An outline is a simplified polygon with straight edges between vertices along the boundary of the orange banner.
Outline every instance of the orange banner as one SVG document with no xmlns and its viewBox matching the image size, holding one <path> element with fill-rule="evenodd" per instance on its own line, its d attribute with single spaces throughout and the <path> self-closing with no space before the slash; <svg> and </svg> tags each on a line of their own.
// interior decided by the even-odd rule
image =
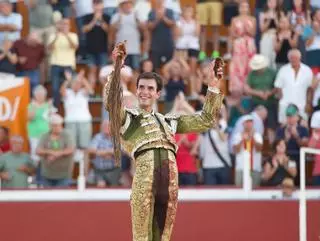
<svg viewBox="0 0 320 241">
<path fill-rule="evenodd" d="M 30 90 L 29 81 L 25 78 L 19 78 L 12 75 L 0 73 L 0 125 L 9 128 L 10 132 L 10 135 L 21 135 L 24 139 L 24 151 L 28 151 L 29 147 L 27 129 L 27 108 L 30 101 Z"/>
</svg>

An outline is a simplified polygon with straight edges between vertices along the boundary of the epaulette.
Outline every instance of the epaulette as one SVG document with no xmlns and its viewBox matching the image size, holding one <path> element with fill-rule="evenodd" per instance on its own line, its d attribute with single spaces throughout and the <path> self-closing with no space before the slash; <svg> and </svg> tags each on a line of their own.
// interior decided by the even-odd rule
<svg viewBox="0 0 320 241">
<path fill-rule="evenodd" d="M 164 117 L 165 119 L 170 120 L 175 120 L 179 118 L 181 116 L 179 114 L 173 113 L 167 113 Z"/>
<path fill-rule="evenodd" d="M 131 114 L 135 116 L 137 116 L 141 113 L 140 112 L 138 109 L 134 108 L 125 108 L 125 112 L 126 111 Z"/>
</svg>

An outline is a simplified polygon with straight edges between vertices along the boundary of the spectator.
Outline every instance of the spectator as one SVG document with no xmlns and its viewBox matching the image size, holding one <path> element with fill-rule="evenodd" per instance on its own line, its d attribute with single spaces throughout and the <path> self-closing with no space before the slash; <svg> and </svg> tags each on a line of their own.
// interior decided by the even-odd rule
<svg viewBox="0 0 320 241">
<path fill-rule="evenodd" d="M 110 125 L 108 120 L 104 120 L 101 125 L 101 129 L 100 133 L 96 134 L 92 140 L 90 144 L 88 152 L 94 156 L 92 162 L 94 170 L 94 173 L 96 181 L 96 186 L 102 188 L 108 186 L 115 186 L 119 185 L 120 178 L 121 174 L 121 170 L 115 166 L 115 163 L 113 151 L 113 143 L 110 134 Z"/>
<path fill-rule="evenodd" d="M 29 78 L 31 89 L 31 94 L 35 87 L 41 83 L 40 78 L 40 67 L 42 64 L 45 57 L 45 50 L 44 46 L 41 42 L 37 33 L 32 31 L 27 37 L 16 41 L 13 46 L 14 52 L 17 54 L 18 60 L 17 68 L 18 72 L 18 76 L 25 76 Z"/>
<path fill-rule="evenodd" d="M 243 174 L 244 162 L 249 160 L 244 160 L 245 156 L 245 152 L 249 152 L 250 164 L 250 168 L 253 186 L 257 186 L 260 184 L 261 174 L 262 155 L 261 153 L 262 149 L 263 141 L 262 135 L 257 132 L 253 127 L 253 117 L 250 115 L 246 115 L 243 120 L 243 127 L 244 127 L 242 132 L 236 134 L 232 143 L 233 150 L 235 154 L 236 161 L 236 165 L 235 184 L 238 186 L 242 186 L 243 182 Z"/>
<path fill-rule="evenodd" d="M 5 0 L 0 2 L 0 45 L 3 45 L 3 43 L 6 39 L 14 42 L 15 41 L 19 39 L 20 39 L 20 32 L 22 29 L 22 17 L 20 14 L 12 12 L 13 8 L 12 4 L 9 0 Z"/>
<path fill-rule="evenodd" d="M 10 141 L 11 151 L 4 154 L 0 156 L 0 177 L 2 180 L 1 184 L 2 188 L 28 188 L 28 177 L 34 174 L 35 168 L 29 154 L 23 152 L 23 138 L 20 136 L 11 136 Z"/>
<path fill-rule="evenodd" d="M 209 26 L 212 28 L 212 35 L 213 51 L 211 57 L 215 58 L 220 56 L 219 49 L 220 37 L 219 28 L 222 23 L 223 1 L 221 0 L 214 0 L 212 1 L 197 1 L 197 11 L 199 22 L 201 26 L 200 42 L 201 44 L 199 58 L 200 61 L 204 60 L 207 56 L 206 55 L 207 37 L 206 39 L 207 34 L 206 27 Z"/>
<path fill-rule="evenodd" d="M 72 13 L 71 8 L 71 2 L 73 2 L 73 0 L 49 0 L 52 6 L 54 11 L 59 11 L 65 19 L 71 17 Z"/>
<path fill-rule="evenodd" d="M 280 19 L 284 16 L 284 14 L 281 10 L 280 6 L 278 5 L 277 0 L 268 0 L 264 11 L 260 14 L 259 18 L 260 26 L 260 31 L 262 32 L 262 36 L 260 44 L 260 53 L 265 56 L 268 60 L 269 62 L 268 66 L 275 69 L 276 68 L 275 63 L 275 57 L 276 57 L 274 49 L 274 40 L 276 36 L 276 31 L 278 27 Z"/>
<path fill-rule="evenodd" d="M 2 47 L 0 50 L 0 72 L 11 74 L 16 74 L 16 65 L 18 61 L 17 54 L 16 54 L 14 49 L 13 48 L 13 42 L 7 39 L 5 39 L 2 43 Z"/>
<path fill-rule="evenodd" d="M 0 126 L 0 156 L 4 153 L 9 152 L 11 148 L 10 149 L 9 136 L 9 129 L 3 126 Z"/>
<path fill-rule="evenodd" d="M 192 6 L 188 6 L 183 9 L 182 15 L 180 19 L 177 23 L 177 34 L 178 36 L 176 40 L 176 47 L 177 51 L 181 51 L 186 53 L 187 60 L 189 61 L 190 65 L 191 74 L 192 76 L 190 84 L 191 92 L 195 94 L 195 80 L 194 78 L 196 73 L 197 65 L 197 60 L 199 53 L 199 47 L 200 49 L 199 42 L 200 26 L 194 18 L 194 10 Z"/>
<path fill-rule="evenodd" d="M 173 105 L 174 101 L 176 97 L 179 93 L 180 92 L 186 93 L 186 85 L 189 79 L 188 78 L 190 71 L 189 67 L 187 63 L 183 58 L 179 57 L 175 57 L 163 67 L 163 74 L 165 82 L 164 81 L 165 91 L 165 110 L 166 112 L 170 111 Z"/>
<path fill-rule="evenodd" d="M 140 32 L 143 33 L 143 38 L 144 42 L 143 47 L 143 55 L 146 50 L 146 42 L 147 38 L 146 31 L 146 27 L 144 23 L 140 20 L 134 10 L 133 0 L 120 0 L 119 3 L 118 13 L 114 14 L 111 20 L 111 25 L 113 33 L 115 36 L 115 43 L 122 42 L 128 40 L 126 48 L 128 54 L 125 60 L 125 64 L 131 67 L 134 71 L 138 71 L 140 66 L 141 50 L 140 42 L 141 38 Z"/>
<path fill-rule="evenodd" d="M 288 52 L 288 58 L 290 62 L 282 67 L 281 68 L 278 73 L 274 85 L 277 90 L 278 94 L 280 98 L 279 105 L 279 110 L 278 117 L 281 124 L 285 124 L 285 114 L 287 106 L 291 103 L 296 105 L 299 109 L 299 113 L 306 121 L 307 119 L 312 107 L 312 91 L 314 87 L 313 79 L 313 75 L 311 69 L 306 65 L 301 62 L 301 55 L 300 50 L 294 49 Z"/>
<path fill-rule="evenodd" d="M 47 0 L 28 0 L 27 3 L 28 3 L 29 11 L 29 20 L 30 32 L 36 32 L 39 36 L 42 43 L 46 45 L 48 41 L 48 38 L 50 34 L 54 33 L 55 29 L 54 24 L 53 10 L 51 5 L 49 4 Z"/>
<path fill-rule="evenodd" d="M 286 144 L 284 140 L 280 139 L 275 142 L 274 147 L 275 153 L 272 158 L 265 163 L 262 175 L 263 184 L 267 186 L 276 186 L 281 185 L 285 178 L 295 178 L 297 174 L 296 162 L 289 159 L 289 158 L 286 153 Z"/>
<path fill-rule="evenodd" d="M 141 62 L 140 72 L 142 73 L 147 72 L 154 72 L 154 69 L 152 61 L 150 59 L 146 59 L 142 61 Z"/>
<path fill-rule="evenodd" d="M 200 158 L 202 161 L 202 165 L 204 176 L 204 185 L 224 185 L 231 184 L 231 166 L 232 168 L 231 158 L 229 154 L 228 143 L 227 124 L 226 119 L 222 118 L 219 121 L 219 125 L 214 126 L 208 131 L 201 136 L 200 145 Z"/>
<path fill-rule="evenodd" d="M 299 38 L 298 34 L 295 34 L 293 30 L 291 28 L 289 20 L 287 17 L 282 17 L 280 20 L 279 26 L 274 43 L 274 47 L 276 52 L 276 63 L 278 71 L 283 65 L 284 65 L 288 63 L 288 54 L 290 50 L 297 47 L 298 45 L 298 38 Z"/>
<path fill-rule="evenodd" d="M 308 146 L 311 148 L 320 149 L 320 111 L 315 111 L 311 119 L 311 122 L 312 134 L 309 141 Z M 320 186 L 320 155 L 315 155 L 313 168 L 312 177 L 312 184 L 316 186 Z"/>
<path fill-rule="evenodd" d="M 282 198 L 285 199 L 292 199 L 294 196 L 294 189 L 295 191 L 294 180 L 291 178 L 285 178 L 283 181 L 281 187 L 282 185 Z"/>
<path fill-rule="evenodd" d="M 284 139 L 286 143 L 287 148 L 287 152 L 290 159 L 296 162 L 297 169 L 299 174 L 299 169 L 300 157 L 300 148 L 307 145 L 309 136 L 308 129 L 300 124 L 299 123 L 299 111 L 296 105 L 291 104 L 287 107 L 286 112 L 287 120 L 285 125 L 277 129 L 276 135 L 276 139 Z M 299 184 L 299 175 L 296 178 L 296 183 Z"/>
<path fill-rule="evenodd" d="M 198 153 L 198 138 L 199 138 L 197 133 L 188 133 L 186 134 L 175 134 L 175 139 L 177 143 L 178 147 L 177 158 L 177 163 L 179 175 L 179 185 L 184 186 L 197 185 L 197 172 L 196 157 Z M 176 97 L 171 112 L 179 115 L 194 114 L 195 112 L 192 106 L 191 107 L 185 99 L 184 93 L 180 92 Z"/>
<path fill-rule="evenodd" d="M 60 96 L 59 92 L 61 83 L 63 82 L 64 76 L 64 72 L 74 70 L 76 66 L 76 56 L 75 54 L 78 47 L 78 39 L 77 34 L 70 32 L 70 19 L 63 19 L 58 22 L 56 28 L 56 33 L 49 35 L 49 43 L 48 47 L 51 52 L 51 72 L 50 76 L 51 76 L 54 105 L 59 108 L 60 100 Z"/>
<path fill-rule="evenodd" d="M 316 20 L 313 20 L 312 25 L 312 33 L 310 37 L 306 40 L 306 54 L 307 64 L 312 70 L 314 75 L 320 73 L 320 62 L 319 58 L 320 50 L 320 22 Z M 319 13 L 320 15 L 320 11 L 319 9 Z"/>
<path fill-rule="evenodd" d="M 260 105 L 262 105 L 268 109 L 267 121 L 266 126 L 267 124 L 268 137 L 269 143 L 273 143 L 275 138 L 275 130 L 277 126 L 278 122 L 277 116 L 278 110 L 277 111 L 278 105 L 277 101 L 275 97 L 276 90 L 274 87 L 274 83 L 276 76 L 276 72 L 272 69 L 268 67 L 268 62 L 267 58 L 262 55 L 255 55 L 250 61 L 249 65 L 252 71 L 248 74 L 247 84 L 245 87 L 246 93 L 252 97 L 252 107 L 254 108 Z"/>
<path fill-rule="evenodd" d="M 157 8 L 152 10 L 149 14 L 148 19 L 148 26 L 150 33 L 151 37 L 151 41 L 150 56 L 154 65 L 155 69 L 159 72 L 162 65 L 168 62 L 172 59 L 174 50 L 174 46 L 173 29 L 175 25 L 174 14 L 172 10 L 166 9 L 164 4 L 164 0 L 159 0 Z"/>
<path fill-rule="evenodd" d="M 232 18 L 231 35 L 233 38 L 232 48 L 233 48 L 231 61 L 229 67 L 230 80 L 229 83 L 229 90 L 233 98 L 237 101 L 242 96 L 246 79 L 249 72 L 249 66 L 248 64 L 250 60 L 256 53 L 256 49 L 254 39 L 256 27 L 256 22 L 255 18 L 250 15 L 249 8 L 249 3 L 243 0 L 239 5 L 239 16 Z"/>
<path fill-rule="evenodd" d="M 290 23 L 295 32 L 301 32 L 305 23 L 310 24 L 311 24 L 311 14 L 307 7 L 307 1 L 305 0 L 293 0 L 293 6 L 292 10 L 288 12 L 288 16 Z"/>
<path fill-rule="evenodd" d="M 110 18 L 108 15 L 103 13 L 103 4 L 102 0 L 93 0 L 93 5 L 94 13 L 84 16 L 84 25 L 82 29 L 85 34 L 86 44 L 86 51 L 88 60 L 89 70 L 88 78 L 93 90 L 95 88 L 97 73 L 97 68 L 101 67 L 106 65 L 108 61 L 107 57 L 108 53 L 108 33 Z"/>
<path fill-rule="evenodd" d="M 42 136 L 38 145 L 36 153 L 38 155 L 41 157 L 41 173 L 44 187 L 68 187 L 71 183 L 71 178 L 73 167 L 73 154 L 75 149 L 73 144 L 72 139 L 68 132 L 63 129 L 63 119 L 59 114 L 55 114 L 50 117 L 49 125 L 50 123 L 50 131 Z"/>
<path fill-rule="evenodd" d="M 49 131 L 49 119 L 50 115 L 56 111 L 53 107 L 51 101 L 47 101 L 47 90 L 41 85 L 39 85 L 34 88 L 33 94 L 33 98 L 28 106 L 28 124 L 27 122 L 28 135 L 30 143 L 30 151 L 31 157 L 36 164 L 38 164 L 40 159 L 36 154 L 36 149 L 40 140 L 41 136 Z"/>
<path fill-rule="evenodd" d="M 86 149 L 89 145 L 91 139 L 92 133 L 92 117 L 90 113 L 89 106 L 89 95 L 93 94 L 93 90 L 91 86 L 86 79 L 84 75 L 83 69 L 77 76 L 73 78 L 71 73 L 66 71 L 65 75 L 67 80 L 62 84 L 60 91 L 64 101 L 63 101 L 65 117 L 65 125 L 66 129 L 70 132 L 72 140 L 76 147 L 80 149 Z"/>
</svg>

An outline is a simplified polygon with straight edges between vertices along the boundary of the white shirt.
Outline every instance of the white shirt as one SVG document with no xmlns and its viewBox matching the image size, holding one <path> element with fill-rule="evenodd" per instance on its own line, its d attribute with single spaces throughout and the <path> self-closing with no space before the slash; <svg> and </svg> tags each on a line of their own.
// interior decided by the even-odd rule
<svg viewBox="0 0 320 241">
<path fill-rule="evenodd" d="M 252 152 L 253 154 L 253 170 L 256 171 L 261 172 L 262 168 L 262 156 L 261 152 L 256 151 L 255 148 L 254 148 Z M 236 154 L 236 170 L 238 171 L 242 171 L 244 166 L 244 155 L 245 151 L 244 146 L 241 146 L 241 148 L 240 152 Z M 235 136 L 235 137 L 232 144 L 233 147 L 238 144 L 242 141 L 242 133 L 237 133 Z M 253 137 L 256 143 L 263 144 L 263 140 L 262 135 L 258 134 L 260 133 L 255 132 L 253 136 Z"/>
<path fill-rule="evenodd" d="M 7 16 L 3 15 L 0 14 L 0 24 L 12 24 L 16 26 L 18 30 L 14 32 L 8 32 L 4 31 L 0 32 L 0 46 L 3 42 L 3 40 L 7 38 L 8 39 L 12 41 L 15 41 L 21 38 L 22 23 L 22 17 L 20 14 L 16 13 L 11 13 L 11 14 Z"/>
<path fill-rule="evenodd" d="M 126 40 L 127 40 L 127 46 L 126 44 L 127 53 L 130 54 L 140 54 L 140 33 L 136 19 L 139 16 L 133 11 L 129 14 L 121 14 L 117 13 L 112 16 L 111 20 L 111 24 L 113 24 L 119 21 L 120 16 L 121 18 L 120 24 L 116 32 L 116 42 L 122 42 Z"/>
<path fill-rule="evenodd" d="M 74 1 L 76 13 L 76 17 L 81 17 L 86 15 L 89 14 L 93 13 L 93 6 L 92 1 L 86 0 L 76 0 Z M 109 1 L 111 0 L 107 0 Z"/>
<path fill-rule="evenodd" d="M 178 37 L 176 41 L 176 48 L 179 49 L 190 49 L 199 50 L 200 48 L 199 37 L 195 35 L 197 24 L 196 26 L 196 22 L 193 20 L 189 22 L 185 21 L 182 17 L 177 23 L 177 27 L 179 28 L 181 32 L 181 36 Z"/>
<path fill-rule="evenodd" d="M 82 88 L 76 93 L 71 89 L 69 87 L 66 91 L 66 95 L 64 98 L 65 121 L 66 122 L 91 122 L 92 118 L 92 117 L 89 110 L 89 97 Z"/>
<path fill-rule="evenodd" d="M 218 156 L 214 150 L 210 141 L 208 133 L 204 134 L 206 135 L 201 136 L 200 147 L 200 155 L 202 159 L 202 164 L 203 168 L 220 168 L 225 167 L 225 166 Z M 212 128 L 209 132 L 215 144 L 219 151 L 222 156 L 231 167 L 231 159 L 229 153 L 228 146 L 228 142 L 227 140 L 223 141 L 219 136 L 218 130 Z"/>
<path fill-rule="evenodd" d="M 299 114 L 304 118 L 308 117 L 305 112 L 305 108 L 307 99 L 307 92 L 308 88 L 312 85 L 313 75 L 311 68 L 306 65 L 302 63 L 301 64 L 299 71 L 295 78 L 295 73 L 290 63 L 289 63 L 280 68 L 275 81 L 274 86 L 281 89 L 283 95 L 279 103 L 279 122 L 284 124 L 285 118 L 285 110 L 290 103 L 297 105 L 299 109 Z"/>
<path fill-rule="evenodd" d="M 102 67 L 99 74 L 99 75 L 100 80 L 101 78 L 105 78 L 111 74 L 114 69 L 114 66 L 112 65 L 108 65 L 103 67 Z M 125 65 L 122 69 L 121 67 L 121 73 L 120 71 L 121 76 L 131 77 L 133 76 L 133 72 L 131 67 Z"/>
</svg>

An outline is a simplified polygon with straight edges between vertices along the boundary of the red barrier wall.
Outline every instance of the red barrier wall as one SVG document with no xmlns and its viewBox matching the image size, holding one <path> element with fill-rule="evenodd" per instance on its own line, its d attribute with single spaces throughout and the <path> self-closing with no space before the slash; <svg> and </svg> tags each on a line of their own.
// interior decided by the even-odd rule
<svg viewBox="0 0 320 241">
<path fill-rule="evenodd" d="M 131 241 L 130 205 L 126 202 L 68 202 L 64 203 L 0 203 L 0 240 L 7 241 L 125 241 Z M 230 201 L 222 202 L 179 202 L 178 214 L 172 241 L 298 241 L 298 202 L 292 201 Z M 320 202 L 308 201 L 308 241 L 319 241 L 320 214 Z"/>
</svg>

